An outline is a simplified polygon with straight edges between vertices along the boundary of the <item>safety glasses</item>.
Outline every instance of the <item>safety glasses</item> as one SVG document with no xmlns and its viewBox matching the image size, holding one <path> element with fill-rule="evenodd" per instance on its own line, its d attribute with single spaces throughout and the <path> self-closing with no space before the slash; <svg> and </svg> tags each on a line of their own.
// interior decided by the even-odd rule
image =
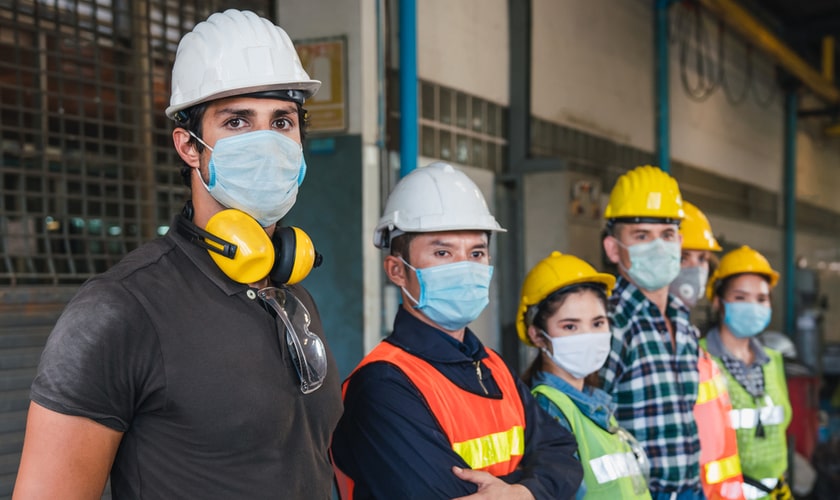
<svg viewBox="0 0 840 500">
<path fill-rule="evenodd" d="M 285 340 L 300 380 L 300 389 L 302 393 L 308 394 L 320 388 L 326 376 L 327 370 L 327 358 L 324 344 L 320 338 L 309 330 L 310 315 L 307 309 L 296 296 L 287 289 L 274 287 L 267 287 L 258 291 L 258 296 L 275 310 L 285 327 Z"/>
</svg>

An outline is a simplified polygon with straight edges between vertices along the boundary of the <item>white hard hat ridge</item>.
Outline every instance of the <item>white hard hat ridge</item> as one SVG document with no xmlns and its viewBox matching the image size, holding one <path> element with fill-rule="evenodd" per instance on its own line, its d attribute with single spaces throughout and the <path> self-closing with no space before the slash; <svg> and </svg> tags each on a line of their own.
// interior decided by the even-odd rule
<svg viewBox="0 0 840 500">
<path fill-rule="evenodd" d="M 231 9 L 212 15 L 184 36 L 179 43 L 173 68 L 170 105 L 166 110 L 166 115 L 173 119 L 177 112 L 203 102 L 243 94 L 272 90 L 298 90 L 306 99 L 316 94 L 321 82 L 311 79 L 304 69 L 292 42 L 287 33 L 280 27 L 252 12 Z"/>
<path fill-rule="evenodd" d="M 498 223 L 489 210 L 483 195 L 476 185 L 466 174 L 446 163 L 436 162 L 427 166 L 416 169 L 399 181 L 388 197 L 383 214 L 374 232 L 374 245 L 379 248 L 388 247 L 390 238 L 406 232 L 430 232 L 464 230 L 505 231 Z"/>
</svg>

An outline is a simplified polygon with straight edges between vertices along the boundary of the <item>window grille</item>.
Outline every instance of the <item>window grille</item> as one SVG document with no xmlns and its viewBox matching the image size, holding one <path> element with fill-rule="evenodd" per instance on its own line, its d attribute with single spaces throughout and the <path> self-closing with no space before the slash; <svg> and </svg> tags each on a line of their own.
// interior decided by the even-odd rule
<svg viewBox="0 0 840 500">
<path fill-rule="evenodd" d="M 501 174 L 507 152 L 506 126 L 507 108 L 479 97 L 426 81 L 420 80 L 418 89 L 419 129 L 419 147 L 421 156 L 488 169 Z M 389 149 L 398 151 L 400 147 L 399 126 L 399 79 L 396 71 L 391 71 L 388 76 L 388 145 Z"/>
<path fill-rule="evenodd" d="M 222 8 L 222 2 L 191 0 L 0 0 L 0 285 L 76 284 L 106 269 L 139 245 L 163 233 L 188 195 L 179 173 L 181 163 L 171 143 L 172 122 L 163 115 L 169 96 L 171 66 L 180 36 L 209 14 Z M 249 9 L 271 19 L 275 9 L 270 0 L 239 0 L 236 8 Z"/>
</svg>

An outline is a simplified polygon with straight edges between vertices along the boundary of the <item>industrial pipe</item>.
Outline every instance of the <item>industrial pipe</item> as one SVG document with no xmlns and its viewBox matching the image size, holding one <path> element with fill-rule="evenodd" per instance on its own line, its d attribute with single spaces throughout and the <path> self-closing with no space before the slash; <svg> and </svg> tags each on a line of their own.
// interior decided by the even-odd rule
<svg viewBox="0 0 840 500">
<path fill-rule="evenodd" d="M 658 166 L 665 172 L 670 172 L 670 150 L 669 67 L 669 8 L 673 0 L 654 0 L 654 36 L 655 58 L 655 123 L 656 153 Z"/>
<path fill-rule="evenodd" d="M 739 33 L 759 49 L 766 53 L 778 64 L 800 81 L 819 97 L 831 103 L 840 103 L 840 90 L 802 59 L 769 30 L 733 0 L 699 0 L 703 6 Z"/>
<path fill-rule="evenodd" d="M 796 330 L 796 298 L 795 294 L 796 274 L 795 260 L 796 198 L 796 143 L 798 98 L 795 90 L 787 90 L 785 98 L 784 162 L 783 186 L 784 210 L 784 291 L 785 303 L 784 332 L 791 337 L 795 336 Z"/>
<path fill-rule="evenodd" d="M 417 165 L 418 151 L 418 103 L 417 90 L 418 86 L 417 65 L 417 31 L 416 0 L 399 0 L 399 80 L 400 102 L 400 176 L 403 177 L 415 169 Z"/>
</svg>

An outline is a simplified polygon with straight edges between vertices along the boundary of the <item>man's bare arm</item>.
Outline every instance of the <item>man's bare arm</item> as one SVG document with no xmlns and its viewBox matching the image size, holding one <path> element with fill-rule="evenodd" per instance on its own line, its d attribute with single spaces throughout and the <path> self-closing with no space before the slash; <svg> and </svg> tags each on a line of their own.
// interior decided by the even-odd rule
<svg viewBox="0 0 840 500">
<path fill-rule="evenodd" d="M 70 500 L 92 500 L 101 498 L 115 456 L 122 437 L 121 433 L 87 418 L 66 415 L 49 410 L 33 402 L 29 409 L 22 456 L 12 500 L 35 500 L 60 498 Z"/>
</svg>

